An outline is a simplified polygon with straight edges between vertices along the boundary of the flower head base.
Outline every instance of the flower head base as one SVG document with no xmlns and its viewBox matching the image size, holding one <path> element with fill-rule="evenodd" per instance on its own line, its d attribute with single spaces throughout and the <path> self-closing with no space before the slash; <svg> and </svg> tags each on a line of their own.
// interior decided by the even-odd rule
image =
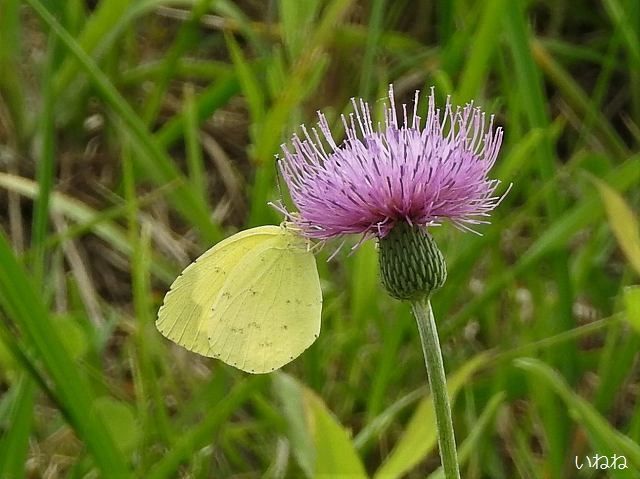
<svg viewBox="0 0 640 479">
<path fill-rule="evenodd" d="M 406 223 L 399 223 L 383 238 L 379 242 L 379 264 L 382 283 L 389 294 L 396 299 L 413 301 L 428 298 L 431 293 L 443 286 L 447 276 L 446 264 L 442 254 L 434 240 L 424 227 L 416 226 L 411 226 Z"/>
<path fill-rule="evenodd" d="M 374 128 L 369 105 L 362 100 L 353 100 L 354 112 L 348 118 L 342 117 L 347 137 L 340 146 L 334 141 L 325 116 L 319 112 L 319 131 L 313 127 L 310 132 L 303 126 L 303 140 L 296 135 L 292 138 L 292 151 L 283 145 L 284 158 L 278 163 L 298 211 L 295 215 L 287 214 L 289 220 L 295 223 L 305 236 L 322 240 L 348 234 L 362 234 L 365 238 L 373 236 L 384 238 L 399 221 L 411 225 L 433 225 L 447 219 L 460 228 L 470 229 L 469 225 L 481 223 L 500 202 L 501 197 L 494 194 L 499 181 L 486 178 L 495 161 L 502 141 L 502 129 L 494 128 L 492 116 L 487 125 L 484 112 L 472 105 L 454 109 L 448 99 L 443 113 L 436 108 L 433 88 L 429 97 L 427 120 L 423 125 L 417 113 L 419 91 L 415 96 L 412 115 L 408 116 L 407 105 L 402 105 L 402 120 L 400 124 L 394 103 L 393 90 L 390 86 L 389 103 L 384 109 L 385 123 Z"/>
</svg>

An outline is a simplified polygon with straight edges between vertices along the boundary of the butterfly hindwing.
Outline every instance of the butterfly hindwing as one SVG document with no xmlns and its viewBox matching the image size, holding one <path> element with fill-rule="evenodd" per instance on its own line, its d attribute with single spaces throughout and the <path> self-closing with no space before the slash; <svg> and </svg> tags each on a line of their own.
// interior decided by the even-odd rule
<svg viewBox="0 0 640 479">
<path fill-rule="evenodd" d="M 319 333 L 322 301 L 320 285 L 314 255 L 307 250 L 305 241 L 284 230 L 277 240 L 257 247 L 243 258 L 228 276 L 213 305 L 208 329 L 211 351 L 217 357 L 223 361 L 247 372 L 262 373 L 273 371 L 297 357 L 314 342 Z"/>
</svg>

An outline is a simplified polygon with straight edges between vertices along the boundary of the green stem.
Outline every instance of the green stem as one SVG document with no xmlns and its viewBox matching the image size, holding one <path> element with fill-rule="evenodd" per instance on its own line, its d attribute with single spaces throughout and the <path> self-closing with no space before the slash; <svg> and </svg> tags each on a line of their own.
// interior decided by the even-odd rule
<svg viewBox="0 0 640 479">
<path fill-rule="evenodd" d="M 460 475 L 450 406 L 440 345 L 434 317 L 429 299 L 412 301 L 412 309 L 417 322 L 432 396 L 433 400 L 437 426 L 439 447 L 442 464 L 446 479 L 460 479 Z"/>
</svg>

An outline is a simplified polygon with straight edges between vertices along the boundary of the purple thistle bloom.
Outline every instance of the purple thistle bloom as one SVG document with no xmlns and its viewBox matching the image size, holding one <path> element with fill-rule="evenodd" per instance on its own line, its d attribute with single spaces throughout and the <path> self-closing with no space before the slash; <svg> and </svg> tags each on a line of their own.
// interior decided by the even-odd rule
<svg viewBox="0 0 640 479">
<path fill-rule="evenodd" d="M 471 230 L 470 225 L 487 222 L 482 220 L 498 205 L 502 198 L 493 194 L 500 181 L 486 178 L 499 152 L 503 134 L 501 127 L 494 128 L 492 115 L 486 126 L 485 114 L 471 104 L 454 109 L 448 99 L 443 114 L 436 108 L 433 87 L 429 99 L 426 123 L 422 126 L 416 111 L 420 92 L 416 91 L 412 116 L 408 118 L 406 103 L 402 107 L 403 119 L 400 125 L 394 104 L 393 87 L 389 86 L 389 105 L 384 107 L 385 124 L 374 129 L 369 105 L 362 100 L 353 99 L 354 113 L 342 118 L 347 138 L 339 145 L 334 141 L 325 116 L 318 111 L 320 136 L 315 127 L 311 133 L 302 125 L 304 140 L 295 135 L 292 139 L 293 152 L 283 145 L 284 158 L 279 161 L 280 168 L 299 213 L 284 213 L 307 237 L 323 240 L 348 234 L 362 234 L 364 239 L 374 236 L 384 238 L 398 221 L 412 225 L 435 225 L 446 219 L 462 229 Z"/>
</svg>

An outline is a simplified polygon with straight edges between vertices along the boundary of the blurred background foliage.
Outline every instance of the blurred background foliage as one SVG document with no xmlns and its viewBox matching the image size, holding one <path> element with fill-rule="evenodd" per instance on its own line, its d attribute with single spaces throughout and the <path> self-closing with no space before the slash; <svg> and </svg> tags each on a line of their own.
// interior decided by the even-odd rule
<svg viewBox="0 0 640 479">
<path fill-rule="evenodd" d="M 274 375 L 251 376 L 181 349 L 162 338 L 153 325 L 161 299 L 176 274 L 207 247 L 242 228 L 282 220 L 266 203 L 279 197 L 273 156 L 302 122 L 313 124 L 317 108 L 325 111 L 341 137 L 340 114 L 350 112 L 349 97 L 361 96 L 379 106 L 392 82 L 398 101 L 412 102 L 414 90 L 434 87 L 440 103 L 450 94 L 458 104 L 474 99 L 506 129 L 505 142 L 493 175 L 514 187 L 479 237 L 447 226 L 434 230 L 449 265 L 449 283 L 432 299 L 442 336 L 464 478 L 640 477 L 640 381 L 637 354 L 640 338 L 640 242 L 636 212 L 640 199 L 640 3 L 636 0 L 430 0 L 278 0 L 101 0 L 0 0 L 0 477 L 284 478 L 289 477 L 439 477 L 434 422 L 416 328 L 407 306 L 385 297 L 379 285 L 374 244 L 325 262 L 338 245 L 330 244 L 318 255 L 325 299 L 322 336 L 303 356 Z M 576 470 L 575 457 L 625 455 L 628 470 Z"/>
</svg>

